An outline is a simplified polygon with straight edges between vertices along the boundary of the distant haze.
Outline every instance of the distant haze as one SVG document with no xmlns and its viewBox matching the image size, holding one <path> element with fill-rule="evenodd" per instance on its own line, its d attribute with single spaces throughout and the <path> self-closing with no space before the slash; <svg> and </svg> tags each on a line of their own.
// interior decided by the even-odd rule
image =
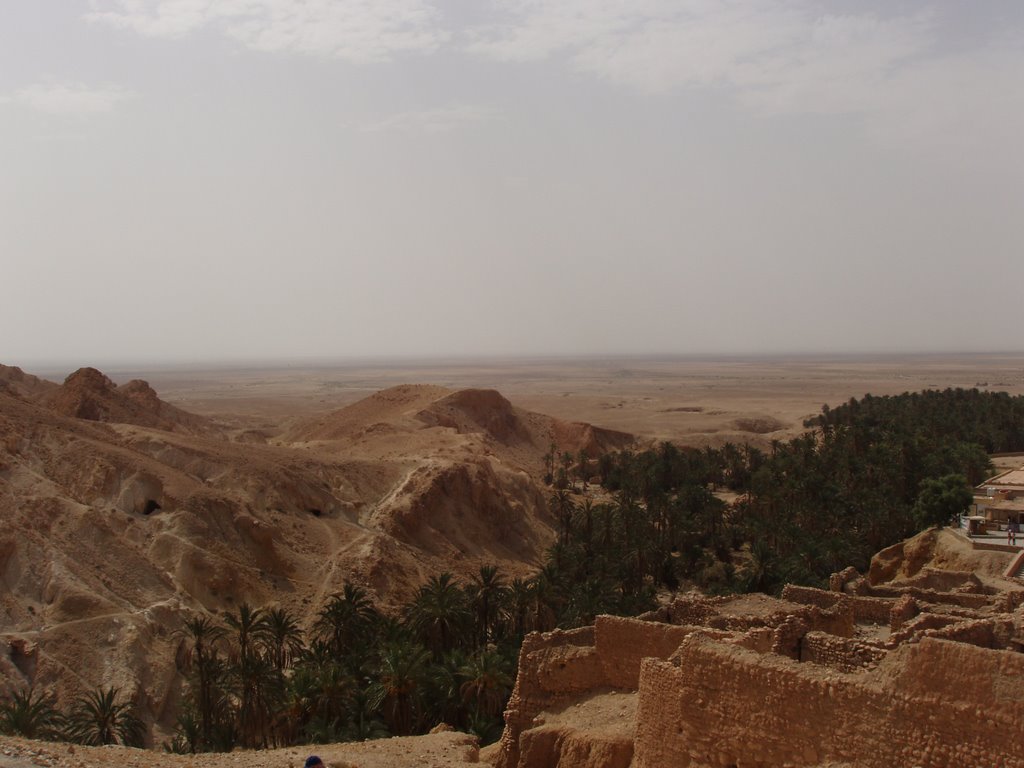
<svg viewBox="0 0 1024 768">
<path fill-rule="evenodd" d="M 1022 350 L 1024 281 L 1024 6 L 1019 0 L 967 2 L 744 0 L 77 0 L 35 0 L 0 4 L 0 363 L 169 362 L 452 355 L 662 354 Z"/>
</svg>

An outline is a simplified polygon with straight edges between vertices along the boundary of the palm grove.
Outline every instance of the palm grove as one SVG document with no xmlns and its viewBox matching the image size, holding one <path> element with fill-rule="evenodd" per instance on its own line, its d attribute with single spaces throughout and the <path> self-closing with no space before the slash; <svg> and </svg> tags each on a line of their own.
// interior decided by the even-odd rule
<svg viewBox="0 0 1024 768">
<path fill-rule="evenodd" d="M 970 503 L 970 488 L 990 472 L 989 453 L 1024 451 L 1024 397 L 959 389 L 856 399 L 807 421 L 805 434 L 762 450 L 744 444 L 694 450 L 665 443 L 651 450 L 606 454 L 595 460 L 550 452 L 545 461 L 557 538 L 533 578 L 507 580 L 495 566 L 486 566 L 463 584 L 447 573 L 431 578 L 408 604 L 391 616 L 380 612 L 362 589 L 349 583 L 323 606 L 308 632 L 284 608 L 241 606 L 217 619 L 205 615 L 188 618 L 180 632 L 179 666 L 188 681 L 175 735 L 164 747 L 183 752 L 347 740 L 422 733 L 442 721 L 491 741 L 498 737 L 522 639 L 528 631 L 587 625 L 600 613 L 635 615 L 656 607 L 657 596 L 692 584 L 710 592 L 777 591 L 787 582 L 821 586 L 831 573 L 851 564 L 863 570 L 873 553 L 926 527 L 943 523 Z M 49 698 L 29 689 L 0 706 L 0 728 L 6 732 L 92 743 L 140 743 L 144 732 L 129 703 L 113 689 L 101 689 L 81 698 L 67 713 L 57 713 Z M 597 493 L 585 492 L 594 473 L 601 483 Z"/>
</svg>

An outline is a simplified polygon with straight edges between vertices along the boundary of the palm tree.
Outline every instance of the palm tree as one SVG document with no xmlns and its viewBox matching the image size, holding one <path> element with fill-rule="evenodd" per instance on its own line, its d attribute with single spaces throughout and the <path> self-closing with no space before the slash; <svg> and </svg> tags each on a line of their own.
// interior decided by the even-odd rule
<svg viewBox="0 0 1024 768">
<path fill-rule="evenodd" d="M 521 638 L 532 626 L 530 619 L 531 607 L 533 603 L 532 583 L 520 578 L 516 578 L 510 584 L 508 594 L 509 611 L 512 624 L 512 633 L 515 638 Z"/>
<path fill-rule="evenodd" d="M 247 655 L 239 657 L 229 668 L 229 677 L 232 692 L 237 700 L 237 726 L 240 739 L 245 746 L 267 748 L 269 741 L 272 716 L 277 704 L 283 700 L 283 678 L 277 674 L 270 658 L 251 650 Z"/>
<path fill-rule="evenodd" d="M 552 441 L 548 451 L 542 458 L 545 467 L 544 482 L 549 485 L 554 481 L 554 465 L 557 449 L 556 444 Z"/>
<path fill-rule="evenodd" d="M 134 705 L 130 702 L 116 702 L 120 690 L 112 687 L 106 689 L 100 688 L 81 697 L 74 705 L 67 719 L 66 731 L 72 740 L 83 744 L 97 746 L 119 743 L 128 746 L 142 746 L 145 728 L 143 724 L 134 713 Z"/>
<path fill-rule="evenodd" d="M 370 700 L 373 707 L 382 711 L 391 731 L 397 735 L 408 735 L 413 733 L 420 716 L 422 689 L 429 671 L 430 653 L 417 643 L 410 641 L 389 643 L 381 652 L 376 682 L 370 688 Z"/>
<path fill-rule="evenodd" d="M 551 562 L 531 579 L 531 608 L 530 625 L 533 630 L 544 632 L 554 629 L 558 622 L 559 607 L 561 602 L 556 585 L 559 578 L 559 573 Z"/>
<path fill-rule="evenodd" d="M 36 694 L 32 687 L 26 690 L 13 692 L 11 701 L 0 704 L 0 733 L 33 739 L 38 738 L 56 738 L 60 729 L 60 716 L 55 707 L 55 701 L 51 695 Z"/>
<path fill-rule="evenodd" d="M 503 710 L 512 687 L 513 681 L 509 673 L 507 662 L 497 651 L 485 650 L 474 655 L 460 668 L 459 673 L 464 681 L 460 687 L 460 692 L 465 703 L 471 706 L 474 711 L 493 717 L 498 716 Z"/>
<path fill-rule="evenodd" d="M 192 711 L 186 711 L 179 714 L 176 720 L 176 727 L 174 735 L 170 742 L 164 742 L 164 748 L 166 752 L 177 754 L 194 754 L 202 748 L 202 739 L 200 731 L 200 724 Z"/>
<path fill-rule="evenodd" d="M 189 641 L 183 656 L 183 669 L 194 677 L 193 694 L 200 721 L 201 742 L 206 749 L 212 745 L 218 712 L 222 709 L 223 693 L 220 688 L 224 672 L 224 666 L 218 655 L 218 646 L 226 631 L 205 615 L 184 620 L 184 627 L 175 634 Z"/>
<path fill-rule="evenodd" d="M 568 491 L 563 488 L 557 490 L 551 495 L 550 504 L 555 513 L 559 523 L 559 542 L 564 545 L 568 543 L 570 536 L 573 516 L 575 512 L 575 506 Z"/>
<path fill-rule="evenodd" d="M 407 610 L 407 620 L 425 645 L 433 652 L 436 660 L 459 645 L 461 638 L 465 638 L 470 616 L 465 593 L 458 587 L 451 573 L 443 573 L 430 579 L 427 584 L 423 585 Z"/>
<path fill-rule="evenodd" d="M 268 629 L 266 612 L 262 609 L 254 608 L 247 603 L 241 603 L 236 614 L 226 611 L 223 618 L 233 631 L 229 671 L 231 690 L 237 700 L 237 727 L 242 743 L 247 746 L 266 746 L 269 734 L 270 706 L 271 690 L 274 686 L 272 671 L 274 667 L 271 661 L 260 653 Z"/>
<path fill-rule="evenodd" d="M 234 646 L 232 656 L 233 660 L 245 660 L 256 653 L 257 642 L 266 629 L 266 617 L 263 609 L 253 608 L 247 603 L 242 603 L 238 608 L 238 615 L 227 612 L 223 613 L 225 620 L 229 627 L 235 631 Z"/>
<path fill-rule="evenodd" d="M 373 707 L 369 690 L 359 690 L 352 696 L 350 718 L 342 730 L 342 738 L 346 741 L 363 741 L 384 738 L 390 735 L 385 725 L 377 716 L 377 710 Z"/>
<path fill-rule="evenodd" d="M 361 662 L 365 660 L 367 645 L 366 640 L 380 616 L 373 606 L 364 588 L 345 582 L 342 593 L 332 595 L 328 602 L 321 611 L 314 628 L 318 636 L 330 643 L 336 655 L 340 657 L 354 656 L 353 662 Z"/>
<path fill-rule="evenodd" d="M 302 632 L 296 620 L 284 608 L 276 607 L 268 610 L 265 615 L 265 621 L 259 633 L 259 637 L 279 674 L 293 663 L 303 650 Z"/>
<path fill-rule="evenodd" d="M 289 683 L 288 699 L 284 709 L 287 714 L 288 724 L 295 733 L 302 732 L 307 739 L 314 741 L 341 739 L 341 730 L 349 715 L 355 688 L 355 682 L 340 663 L 332 659 L 320 664 L 305 662 L 297 667 Z"/>
<path fill-rule="evenodd" d="M 422 697 L 424 722 L 428 725 L 444 722 L 457 728 L 462 725 L 463 711 L 459 689 L 461 680 L 458 672 L 466 661 L 466 655 L 456 649 L 443 657 L 440 661 L 430 665 L 425 683 Z"/>
<path fill-rule="evenodd" d="M 583 490 L 587 490 L 587 483 L 589 476 L 590 461 L 586 450 L 582 448 L 578 450 L 577 459 L 577 474 L 580 479 Z"/>
<path fill-rule="evenodd" d="M 474 576 L 468 591 L 470 603 L 474 616 L 477 647 L 484 647 L 497 633 L 498 626 L 502 618 L 502 608 L 508 589 L 496 565 L 485 565 L 480 567 L 478 574 Z"/>
</svg>

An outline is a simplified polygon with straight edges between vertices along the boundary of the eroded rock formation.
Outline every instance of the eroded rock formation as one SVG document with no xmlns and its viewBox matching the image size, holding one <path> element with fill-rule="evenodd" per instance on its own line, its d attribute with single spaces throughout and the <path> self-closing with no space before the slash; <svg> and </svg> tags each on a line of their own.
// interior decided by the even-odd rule
<svg viewBox="0 0 1024 768">
<path fill-rule="evenodd" d="M 281 435 L 259 440 L 230 440 L 218 425 L 163 402 L 149 385 L 136 379 L 120 386 L 95 368 L 79 369 L 58 386 L 6 367 L 0 370 L 0 685 L 0 696 L 31 685 L 55 693 L 60 706 L 101 684 L 117 686 L 134 701 L 157 738 L 173 721 L 181 679 L 175 662 L 182 639 L 174 633 L 195 614 L 218 614 L 241 605 L 282 605 L 308 627 L 328 597 L 347 581 L 363 586 L 384 609 L 407 600 L 428 577 L 447 570 L 466 577 L 484 564 L 496 563 L 509 575 L 527 575 L 554 537 L 540 478 L 548 445 L 576 452 L 597 440 L 626 441 L 628 437 L 518 409 L 497 392 L 408 385 L 389 389 Z"/>
</svg>

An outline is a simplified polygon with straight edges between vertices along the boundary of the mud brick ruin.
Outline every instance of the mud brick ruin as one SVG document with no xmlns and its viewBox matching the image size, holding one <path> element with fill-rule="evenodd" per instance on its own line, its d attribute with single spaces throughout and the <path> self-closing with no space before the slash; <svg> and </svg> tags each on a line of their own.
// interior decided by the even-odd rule
<svg viewBox="0 0 1024 768">
<path fill-rule="evenodd" d="M 1024 587 L 1010 580 L 982 579 L 973 573 L 924 567 L 911 578 L 875 584 L 852 569 L 833 575 L 829 591 L 788 585 L 780 599 L 759 595 L 727 597 L 682 596 L 658 611 L 634 619 L 600 616 L 592 627 L 529 636 L 522 649 L 517 685 L 508 706 L 498 768 L 589 766 L 608 768 L 822 766 L 961 768 L 1024 768 L 1024 653 Z"/>
</svg>

